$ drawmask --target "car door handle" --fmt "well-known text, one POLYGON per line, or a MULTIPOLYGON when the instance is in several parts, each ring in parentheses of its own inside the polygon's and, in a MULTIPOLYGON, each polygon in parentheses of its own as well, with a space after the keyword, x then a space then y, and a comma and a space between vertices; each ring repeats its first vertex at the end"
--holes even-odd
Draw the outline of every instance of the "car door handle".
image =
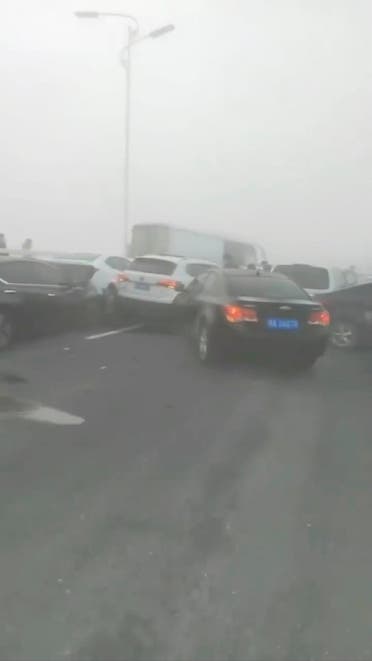
POLYGON ((6 289, 8 290, 4 290, 4 294, 13 294, 17 293, 17 290, 11 289, 6 289))
POLYGON ((49 297, 54 297, 57 295, 54 293, 50 293, 50 292, 46 295, 49 297))

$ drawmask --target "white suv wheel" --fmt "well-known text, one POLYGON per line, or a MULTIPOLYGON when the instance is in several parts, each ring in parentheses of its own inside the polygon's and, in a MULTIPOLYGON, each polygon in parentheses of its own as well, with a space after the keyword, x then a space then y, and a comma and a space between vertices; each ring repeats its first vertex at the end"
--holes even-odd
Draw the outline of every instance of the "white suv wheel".
POLYGON ((207 328, 205 324, 202 324, 200 329, 199 332, 199 356, 201 361, 206 361, 208 357, 209 349, 209 341, 208 332, 207 328))

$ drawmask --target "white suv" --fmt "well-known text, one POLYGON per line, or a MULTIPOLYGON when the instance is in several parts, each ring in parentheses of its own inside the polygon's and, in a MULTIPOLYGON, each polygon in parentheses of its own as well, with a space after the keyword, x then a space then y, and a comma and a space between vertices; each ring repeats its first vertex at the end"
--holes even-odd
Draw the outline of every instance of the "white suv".
POLYGON ((191 259, 180 257, 164 255, 145 255, 134 259, 124 274, 118 288, 120 301, 128 307, 133 307, 138 311, 151 311, 160 312, 169 310, 169 306, 173 303, 179 292, 184 290, 194 279, 207 270, 218 268, 218 264, 200 259, 191 259))
POLYGON ((313 297, 318 298, 333 291, 357 284, 359 280, 358 275, 335 267, 330 268, 304 264, 282 264, 274 266, 273 271, 278 272, 288 277, 313 297), (350 280, 354 275, 355 281, 350 280))

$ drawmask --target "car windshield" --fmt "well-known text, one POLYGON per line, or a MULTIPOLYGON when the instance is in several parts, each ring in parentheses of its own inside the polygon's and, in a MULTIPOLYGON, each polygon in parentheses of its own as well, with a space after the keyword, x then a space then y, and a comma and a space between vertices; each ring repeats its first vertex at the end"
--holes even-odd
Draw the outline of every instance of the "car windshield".
POLYGON ((301 287, 305 289, 325 290, 329 288, 330 284, 329 273, 326 268, 303 265, 280 265, 275 267, 275 271, 283 274, 289 277, 301 287))
POLYGON ((61 274, 61 282, 72 283, 77 284, 82 283, 86 283, 90 280, 94 273, 95 268, 89 265, 66 263, 59 262, 58 264, 54 264, 61 274))
POLYGON ((228 289, 228 293, 234 297, 244 297, 263 298, 279 300, 283 299, 298 300, 308 299, 310 297, 291 280, 284 278, 277 278, 263 275, 253 276, 247 276, 243 275, 231 275, 227 277, 228 289))

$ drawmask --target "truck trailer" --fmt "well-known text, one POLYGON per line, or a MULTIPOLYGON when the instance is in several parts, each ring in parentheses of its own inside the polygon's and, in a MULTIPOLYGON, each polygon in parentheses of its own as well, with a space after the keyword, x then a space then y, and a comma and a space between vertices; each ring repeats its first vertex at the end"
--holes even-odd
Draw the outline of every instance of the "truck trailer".
POLYGON ((130 254, 134 257, 146 254, 160 254, 203 259, 209 260, 221 266, 229 266, 233 267, 246 266, 250 264, 257 264, 266 259, 265 253, 262 247, 255 243, 247 242, 192 230, 179 228, 168 224, 134 224, 132 231, 132 238, 130 254))

